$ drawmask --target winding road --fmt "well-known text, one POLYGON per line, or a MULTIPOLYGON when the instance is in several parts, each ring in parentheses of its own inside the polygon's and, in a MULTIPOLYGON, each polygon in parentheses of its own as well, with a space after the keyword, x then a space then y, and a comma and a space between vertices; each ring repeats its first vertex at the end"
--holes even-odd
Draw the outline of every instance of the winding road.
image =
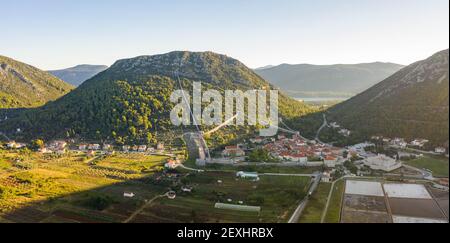
POLYGON ((327 119, 325 114, 323 114, 323 120, 324 120, 322 125, 318 130, 315 137, 315 140, 320 143, 325 144, 325 143, 321 141, 319 137, 321 132, 324 128, 329 126, 328 123, 327 119))

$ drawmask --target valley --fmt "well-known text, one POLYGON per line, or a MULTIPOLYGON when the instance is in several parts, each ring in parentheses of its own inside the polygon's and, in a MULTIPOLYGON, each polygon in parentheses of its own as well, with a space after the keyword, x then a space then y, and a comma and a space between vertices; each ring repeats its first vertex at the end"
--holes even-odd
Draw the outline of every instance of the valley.
MULTIPOLYGON (((0 110, 0 222, 68 223, 327 223, 375 221, 395 222, 405 220, 448 221, 448 214, 437 213, 436 209, 445 211, 439 200, 433 198, 432 215, 418 215, 414 206, 407 212, 409 219, 400 213, 392 214, 377 204, 361 209, 353 204, 357 201, 381 200, 368 194, 355 196, 348 184, 355 181, 422 186, 432 194, 437 193, 445 199, 448 195, 448 115, 448 50, 405 68, 351 99, 332 97, 306 97, 296 100, 280 90, 278 95, 279 125, 269 124, 279 132, 271 136, 261 137, 259 131, 265 127, 260 124, 251 124, 250 115, 237 114, 228 120, 216 113, 228 105, 222 101, 228 90, 253 91, 278 90, 275 85, 266 81, 239 61, 227 56, 210 52, 177 52, 119 60, 115 64, 82 83, 79 87, 56 98, 33 105, 8 106, 0 110), (191 98, 200 100, 199 104, 191 106, 189 91, 174 99, 173 92, 179 89, 193 91, 191 98), (215 90, 215 103, 219 103, 211 113, 212 101, 201 98, 210 90, 215 90), (172 115, 185 114, 190 123, 173 124, 172 115), (173 112, 175 105, 181 106, 188 99, 187 110, 173 112), (217 115, 217 122, 206 125, 208 114, 217 115), (199 120, 194 119, 194 110, 205 111, 199 120), (233 124, 238 119, 245 121, 243 127, 233 124), (427 99, 410 95, 422 92, 427 99), (198 82, 200 98, 194 96, 198 82), (383 217, 372 215, 381 212, 383 217)), ((245 113, 253 105, 259 117, 272 109, 263 109, 265 100, 243 97, 241 102, 247 105, 242 109, 245 113)), ((400 201, 385 194, 386 199, 402 205, 400 201)))

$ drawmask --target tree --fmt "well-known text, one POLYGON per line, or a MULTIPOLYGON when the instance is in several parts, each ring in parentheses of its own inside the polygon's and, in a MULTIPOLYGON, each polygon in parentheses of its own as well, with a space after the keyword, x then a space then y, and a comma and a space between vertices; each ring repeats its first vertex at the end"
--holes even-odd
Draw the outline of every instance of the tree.
POLYGON ((31 149, 36 150, 38 150, 44 148, 45 144, 43 140, 39 139, 35 139, 37 140, 33 140, 31 143, 31 149))
POLYGON ((249 156, 249 160, 252 162, 274 162, 275 160, 270 154, 267 150, 263 149, 255 149, 249 156))

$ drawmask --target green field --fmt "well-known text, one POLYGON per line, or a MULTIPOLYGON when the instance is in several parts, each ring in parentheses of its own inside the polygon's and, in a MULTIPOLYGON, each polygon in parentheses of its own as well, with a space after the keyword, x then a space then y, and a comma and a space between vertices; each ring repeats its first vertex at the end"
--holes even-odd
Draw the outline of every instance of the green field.
MULTIPOLYGON (((204 169, 210 171, 249 171, 261 173, 268 173, 291 174, 311 174, 320 171, 324 169, 320 167, 304 167, 296 166, 298 167, 275 166, 258 166, 250 165, 252 166, 244 165, 237 166, 227 165, 222 165, 217 164, 213 165, 209 165, 205 167, 199 169, 204 169)), ((195 168, 198 168, 194 165, 195 166, 189 165, 195 168)))
POLYGON ((340 223, 340 217, 342 205, 342 199, 344 194, 345 184, 345 180, 341 180, 336 183, 333 189, 333 191, 328 210, 325 217, 325 223, 340 223))
POLYGON ((312 196, 301 216, 299 220, 299 223, 321 223, 321 218, 326 205, 329 193, 331 189, 331 183, 321 183, 318 187, 316 191, 312 196))
POLYGON ((140 216, 140 220, 146 222, 158 222, 163 219, 167 222, 231 223, 232 222, 244 223, 261 222, 286 222, 294 211, 299 201, 305 197, 306 192, 310 179, 299 177, 288 177, 262 176, 260 182, 255 182, 244 180, 236 180, 234 173, 214 172, 206 172, 208 173, 196 174, 186 177, 185 182, 194 186, 194 190, 192 194, 182 194, 175 200, 161 200, 151 206, 140 216), (234 204, 239 204, 240 200, 244 205, 255 206, 261 206, 262 210, 260 214, 257 213, 214 209, 215 202, 220 202, 234 204), (218 183, 219 179, 223 183, 218 183), (227 201, 231 198, 231 202, 227 201))
POLYGON ((449 175, 449 160, 448 158, 432 156, 425 155, 424 157, 409 161, 406 162, 407 164, 415 167, 421 169, 427 169, 432 171, 434 176, 439 177, 448 177, 449 175))
POLYGON ((161 167, 159 168, 157 167, 161 166, 161 161, 168 158, 164 156, 145 156, 141 154, 133 153, 135 154, 119 154, 112 156, 106 158, 98 162, 96 165, 100 167, 119 170, 125 171, 129 171, 135 173, 139 173, 147 171, 163 169, 161 167))
POLYGON ((47 155, 26 151, 0 151, 0 222, 81 222, 86 223, 109 222, 125 222, 136 212, 140 212, 130 222, 286 222, 291 215, 300 200, 304 198, 310 181, 309 177, 264 176, 257 182, 236 179, 235 172, 208 172, 199 174, 182 170, 166 173, 161 170, 168 157, 136 154, 119 154, 112 156, 89 158, 83 153, 69 153, 62 156, 47 155), (218 202, 256 206, 261 206, 261 213, 253 213, 215 209, 214 205, 218 202), (174 201, 160 196, 171 190, 176 191, 178 195, 174 201), (186 193, 181 190, 183 185, 188 185, 194 188, 192 193, 186 193), (124 192, 134 192, 135 198, 124 198, 124 192))
POLYGON ((138 162, 128 161, 121 155, 96 159, 91 159, 82 153, 69 153, 63 156, 47 155, 25 151, 8 151, 0 150, 0 205, 0 218, 5 217, 0 221, 25 222, 44 222, 61 221, 76 218, 78 222, 89 222, 92 218, 96 222, 113 222, 120 221, 123 217, 115 215, 102 214, 97 208, 107 207, 114 204, 120 205, 124 203, 123 192, 128 191, 136 192, 137 196, 133 201, 132 205, 139 205, 142 201, 166 190, 153 185, 147 185, 138 180, 152 176, 153 172, 133 172, 140 162, 144 168, 162 167, 167 158, 158 156, 134 155, 132 159, 138 162), (124 167, 114 166, 116 160, 123 160, 124 167), (94 215, 92 217, 84 216, 90 214, 94 215), (105 220, 99 219, 105 216, 105 220))

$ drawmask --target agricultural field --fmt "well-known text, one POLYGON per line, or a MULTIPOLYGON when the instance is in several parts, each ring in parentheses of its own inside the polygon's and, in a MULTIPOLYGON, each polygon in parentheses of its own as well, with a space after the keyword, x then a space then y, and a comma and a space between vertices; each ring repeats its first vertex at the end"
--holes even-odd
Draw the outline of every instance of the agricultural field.
POLYGON ((444 157, 441 157, 425 155, 424 157, 416 159, 409 161, 405 162, 409 165, 416 167, 420 169, 427 169, 433 172, 433 175, 437 177, 449 177, 449 159, 444 157))
POLYGON ((337 182, 336 182, 334 187, 333 189, 332 198, 331 196, 329 207, 326 214, 325 219, 325 223, 339 223, 340 221, 340 217, 343 198, 345 187, 345 180, 341 180, 337 182))
POLYGON ((175 200, 164 199, 157 201, 143 211, 133 222, 173 222, 220 223, 237 222, 235 223, 268 222, 287 222, 299 201, 305 197, 308 185, 310 184, 310 178, 298 177, 268 176, 262 176, 260 181, 256 182, 240 179, 236 179, 234 173, 220 172, 208 172, 200 174, 191 174, 182 179, 183 183, 193 186, 193 193, 180 193, 175 200), (239 204, 251 206, 260 206, 262 209, 260 213, 217 209, 213 206, 218 202, 233 204, 239 204))
POLYGON ((119 154, 115 156, 109 157, 102 160, 95 164, 97 167, 102 168, 127 172, 131 174, 138 174, 144 172, 148 172, 162 170, 162 166, 160 162, 168 158, 164 156, 145 156, 141 154, 135 153, 130 154, 119 154))
MULTIPOLYGON (((312 174, 323 171, 323 167, 305 167, 299 166, 295 167, 281 166, 265 166, 243 165, 239 165, 235 166, 231 165, 222 165, 217 164, 213 165, 207 165, 206 168, 200 168, 205 169, 211 171, 217 170, 218 171, 249 171, 261 173, 267 173, 288 174, 312 174)), ((196 168, 195 164, 190 164, 189 166, 196 168)))
POLYGON ((316 191, 312 196, 306 207, 303 212, 299 220, 299 223, 321 223, 321 218, 326 205, 329 193, 331 189, 332 184, 330 183, 321 183, 318 187, 316 191))
POLYGON ((119 205, 126 203, 133 205, 140 205, 145 199, 150 198, 168 189, 161 187, 148 185, 144 182, 146 178, 150 177, 163 166, 167 158, 159 156, 135 155, 130 159, 125 155, 89 158, 83 153, 68 153, 61 156, 35 153, 26 150, 22 151, 8 151, 0 150, 0 222, 119 222, 127 216, 109 213, 106 211, 114 205, 119 205), (131 191, 136 194, 131 203, 124 200, 123 195, 125 191, 131 191), (116 161, 124 161, 122 165, 118 166, 116 161), (135 168, 145 168, 141 172, 135 168))
POLYGON ((344 203, 342 206, 342 212, 341 223, 403 223, 407 222, 412 223, 448 223, 448 192, 435 189, 426 184, 414 183, 402 183, 383 181, 385 182, 373 181, 347 180, 345 188, 344 203))
POLYGON ((83 153, 68 153, 64 155, 47 155, 26 151, 0 151, 0 222, 39 222, 50 223, 54 222, 67 223, 160 222, 286 222, 299 202, 305 197, 310 177, 262 176, 260 181, 237 180, 235 172, 208 172, 200 174, 182 170, 164 171, 164 167, 167 157, 138 154, 120 154, 108 156, 88 157, 83 153), (261 206, 261 213, 256 213, 214 209, 216 202, 257 206, 261 206), (178 194, 174 200, 168 199, 165 194, 170 191, 174 191, 178 194), (183 192, 182 188, 187 185, 193 188, 193 192, 183 192), (124 192, 135 194, 133 198, 124 198, 124 192))

